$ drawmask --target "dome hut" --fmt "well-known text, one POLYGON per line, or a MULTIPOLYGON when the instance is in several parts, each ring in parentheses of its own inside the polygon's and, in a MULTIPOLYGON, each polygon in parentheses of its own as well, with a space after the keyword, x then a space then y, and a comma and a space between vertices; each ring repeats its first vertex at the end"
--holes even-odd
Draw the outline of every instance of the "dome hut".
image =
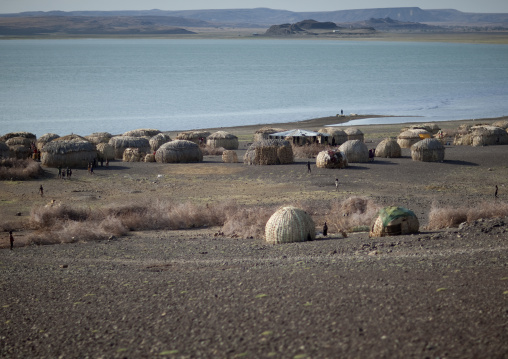
POLYGON ((426 123, 424 124, 423 125, 423 129, 427 130, 430 133, 434 135, 438 133, 441 129, 436 123, 426 123))
POLYGON ((297 129, 287 131, 274 133, 268 135, 269 139, 275 139, 286 140, 297 146, 302 146, 315 143, 327 143, 329 135, 324 133, 321 133, 313 131, 297 129))
POLYGON ((97 132, 95 133, 90 134, 92 135, 85 136, 85 139, 94 144, 97 145, 101 143, 109 143, 109 140, 113 137, 111 133, 105 132, 97 132))
POLYGON ((346 128, 344 132, 346 133, 348 140, 359 140, 363 142, 364 142, 364 135, 362 131, 356 128, 346 128))
POLYGON ((316 167, 321 168, 340 169, 348 167, 348 161, 345 153, 337 150, 326 150, 319 153, 316 158, 316 167))
POLYGON ((104 160, 113 160, 115 157, 115 151, 113 146, 108 143, 100 143, 96 145, 97 154, 98 158, 100 158, 104 160))
POLYGON ((150 138, 149 142, 151 150, 154 152, 156 151, 164 144, 171 141, 171 139, 169 135, 162 133, 160 133, 150 138))
POLYGON ((149 141, 145 138, 141 137, 125 136, 115 136, 110 139, 109 144, 114 147, 115 156, 114 154, 115 159, 123 159, 123 152, 128 148, 140 148, 141 152, 148 153, 151 151, 149 141))
POLYGON ((126 148, 123 153, 123 159, 122 157, 123 162, 139 162, 144 161, 145 157, 147 153, 138 148, 126 148))
POLYGON ((11 132, 13 133, 8 133, 0 137, 0 142, 5 142, 9 139, 15 137, 21 137, 26 138, 34 142, 36 141, 36 135, 32 133, 26 132, 11 132))
POLYGON ((403 132, 399 134, 397 138, 397 142, 401 148, 411 148, 412 145, 419 141, 420 141, 425 138, 430 138, 431 136, 430 132, 427 131, 422 129, 411 129, 403 132))
POLYGON ((508 130, 508 120, 500 120, 493 123, 492 126, 501 128, 506 130, 507 128, 508 130))
POLYGON ((314 222, 309 214, 302 210, 291 206, 279 208, 270 218, 265 227, 265 238, 266 242, 274 244, 279 243, 301 242, 305 241, 314 240, 316 236, 315 230, 316 231, 314 222))
POLYGON ((363 141, 359 140, 348 140, 338 148, 341 152, 345 153, 348 163, 364 163, 369 162, 369 151, 367 147, 363 141))
POLYGON ((176 138, 178 140, 184 140, 191 141, 199 145, 206 143, 206 139, 210 134, 210 132, 206 131, 185 131, 178 134, 176 138))
POLYGON ((328 134, 329 135, 328 140, 328 144, 332 146, 339 146, 348 140, 348 136, 345 131, 342 130, 334 127, 325 127, 320 129, 317 131, 321 133, 328 134))
POLYGON ((275 133, 287 131, 287 129, 278 128, 264 127, 262 128, 257 130, 254 135, 254 141, 261 141, 265 139, 269 139, 269 135, 275 133))
POLYGON ((473 137, 472 133, 469 133, 461 135, 456 135, 454 139, 453 144, 456 146, 471 146, 473 142, 473 137))
POLYGON ((122 136, 139 137, 143 137, 150 138, 160 133, 161 133, 161 131, 156 129, 137 129, 125 132, 122 136))
POLYGON ((201 150, 197 144, 191 141, 181 140, 175 140, 164 144, 156 151, 155 158, 156 162, 161 163, 177 163, 200 162, 203 160, 203 155, 201 150))
POLYGON ((36 144, 38 150, 40 151, 45 144, 51 141, 60 137, 59 135, 52 133, 48 133, 41 136, 41 137, 37 139, 36 144))
POLYGON ((427 138, 416 143, 411 147, 411 156, 414 161, 433 162, 443 162, 445 154, 445 149, 443 145, 439 140, 431 138, 427 138))
POLYGON ((30 150, 33 140, 28 138, 22 137, 12 137, 5 141, 5 142, 9 147, 18 146, 23 146, 28 148, 30 150))
POLYGON ((415 214, 410 210, 403 207, 390 206, 384 208, 379 211, 372 224, 369 236, 372 237, 380 237, 396 235, 403 235, 407 234, 418 233, 419 229, 419 221, 415 214))
POLYGON ((94 144, 90 143, 89 141, 77 139, 69 140, 60 140, 61 138, 48 143, 44 146, 41 152, 41 162, 43 166, 50 167, 85 167, 97 157, 97 152, 94 144))
POLYGON ((26 147, 27 146, 19 145, 15 145, 11 146, 7 146, 9 147, 9 157, 15 158, 18 159, 24 159, 31 158, 32 154, 32 153, 31 149, 26 147))
POLYGON ((401 157, 401 148, 400 146, 395 139, 390 138, 386 138, 378 144, 375 150, 375 156, 377 157, 390 158, 397 158, 401 157))
POLYGON ((4 158, 2 159, 9 158, 10 156, 10 151, 9 146, 6 145, 5 142, 0 142, 0 158, 4 158))
POLYGON ((236 152, 232 150, 224 150, 222 156, 222 161, 225 163, 237 163, 238 161, 238 157, 236 152))
POLYGON ((508 132, 502 128, 498 127, 484 125, 472 128, 472 146, 477 146, 500 145, 504 145, 508 144, 508 132))
POLYGON ((155 157, 155 155, 151 153, 152 154, 147 154, 144 159, 144 162, 152 162, 150 163, 156 162, 155 157))
POLYGON ((244 164, 253 165, 271 165, 288 164, 294 162, 293 152, 291 144, 285 140, 279 140, 269 139, 267 140, 258 141, 249 146, 244 156, 244 164))
POLYGON ((239 145, 238 137, 232 134, 228 133, 224 131, 218 131, 208 136, 206 143, 209 146, 213 148, 217 148, 221 147, 227 150, 234 150, 238 149, 239 145))

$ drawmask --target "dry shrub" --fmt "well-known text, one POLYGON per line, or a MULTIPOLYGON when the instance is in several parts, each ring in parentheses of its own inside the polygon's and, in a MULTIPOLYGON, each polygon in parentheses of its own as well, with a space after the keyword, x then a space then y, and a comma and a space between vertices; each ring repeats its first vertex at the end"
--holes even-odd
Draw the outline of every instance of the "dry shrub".
POLYGON ((372 200, 364 197, 358 197, 350 197, 344 200, 332 202, 330 212, 326 217, 326 221, 331 231, 341 232, 345 231, 350 233, 355 228, 365 227, 366 226, 370 227, 370 225, 376 216, 381 207, 372 200))
POLYGON ((447 206, 440 206, 436 203, 432 204, 429 214, 429 219, 427 229, 432 230, 457 227, 462 223, 467 222, 472 222, 479 219, 484 219, 504 217, 508 216, 508 203, 504 202, 484 202, 474 207, 464 207, 454 208, 447 206))
POLYGON ((320 152, 326 150, 331 150, 334 148, 332 147, 327 145, 323 145, 318 143, 314 143, 310 144, 307 144, 302 146, 292 145, 294 157, 297 158, 315 158, 319 153, 320 152))
POLYGON ((230 211, 224 224, 222 231, 225 235, 230 237, 251 238, 263 238, 266 224, 275 211, 276 209, 272 207, 265 208, 253 207, 251 208, 242 208, 233 212, 230 211))
POLYGON ((215 148, 208 145, 200 145, 200 148, 203 154, 203 156, 222 156, 222 155, 225 150, 223 147, 219 147, 215 148))
POLYGON ((8 158, 0 161, 0 179, 5 180, 5 179, 20 180, 25 180, 30 179, 37 178, 43 174, 43 171, 39 163, 30 159, 20 159, 8 158))
POLYGON ((78 221, 82 222, 87 220, 91 216, 90 209, 82 208, 74 208, 67 205, 55 205, 37 206, 32 208, 30 214, 30 227, 34 229, 50 228, 58 222, 70 220, 71 221, 78 221))

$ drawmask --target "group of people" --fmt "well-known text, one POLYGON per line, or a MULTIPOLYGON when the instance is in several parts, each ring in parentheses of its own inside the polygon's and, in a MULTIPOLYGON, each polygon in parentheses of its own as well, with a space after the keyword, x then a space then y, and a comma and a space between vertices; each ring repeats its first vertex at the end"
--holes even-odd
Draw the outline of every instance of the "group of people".
POLYGON ((31 156, 34 161, 39 161, 40 163, 41 157, 41 153, 38 149, 35 142, 32 142, 31 145, 31 156))
POLYGON ((65 179, 66 176, 69 179, 71 179, 72 173, 72 169, 71 169, 68 167, 65 169, 62 168, 62 166, 59 166, 58 169, 58 178, 65 179))

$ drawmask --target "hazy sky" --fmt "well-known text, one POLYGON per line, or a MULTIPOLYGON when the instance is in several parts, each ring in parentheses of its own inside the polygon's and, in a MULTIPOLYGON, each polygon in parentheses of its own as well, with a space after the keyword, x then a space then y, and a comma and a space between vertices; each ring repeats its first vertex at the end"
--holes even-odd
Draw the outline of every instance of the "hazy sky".
POLYGON ((202 9, 247 8, 265 7, 275 9, 281 9, 295 11, 327 11, 353 9, 395 7, 419 7, 423 9, 438 9, 449 8, 467 12, 499 12, 508 13, 508 0, 415 0, 411 1, 403 0, 309 0, 176 0, 0 0, 0 13, 12 13, 26 11, 41 11, 60 10, 64 11, 79 10, 146 10, 150 9, 173 10, 202 9))

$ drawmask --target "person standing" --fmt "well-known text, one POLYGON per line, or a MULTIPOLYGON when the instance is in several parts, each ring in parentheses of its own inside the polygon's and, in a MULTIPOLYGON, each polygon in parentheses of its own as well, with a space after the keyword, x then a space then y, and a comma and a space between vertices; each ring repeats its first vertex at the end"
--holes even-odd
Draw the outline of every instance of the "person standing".
POLYGON ((339 185, 339 181, 337 177, 335 180, 335 183, 336 191, 338 191, 339 185))
POLYGON ((10 241, 10 250, 13 250, 14 237, 13 236, 12 231, 9 231, 10 241))
POLYGON ((495 185, 495 197, 497 200, 498 196, 498 187, 499 186, 495 185))
POLYGON ((327 236, 328 227, 326 222, 325 221, 323 228, 323 236, 327 236))
POLYGON ((41 184, 39 190, 41 197, 43 197, 43 187, 41 184))
POLYGON ((311 173, 311 165, 309 160, 307 163, 308 173, 311 173))

